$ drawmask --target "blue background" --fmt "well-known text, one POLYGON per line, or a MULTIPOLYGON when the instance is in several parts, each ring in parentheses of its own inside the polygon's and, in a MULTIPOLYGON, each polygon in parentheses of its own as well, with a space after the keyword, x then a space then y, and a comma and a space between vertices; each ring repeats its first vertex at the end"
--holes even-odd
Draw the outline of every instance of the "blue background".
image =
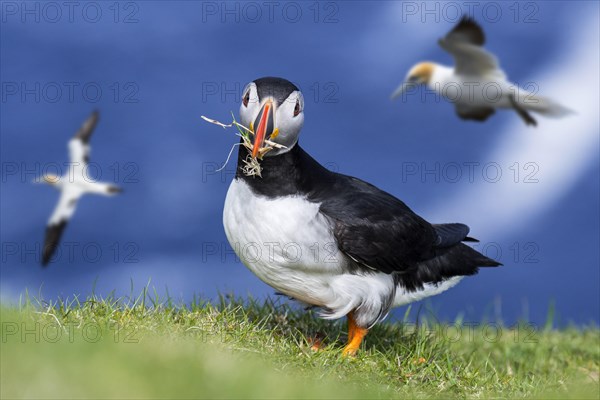
POLYGON ((147 282, 161 294, 169 293, 175 300, 190 301, 195 295, 212 298, 220 291, 262 297, 274 293, 234 258, 222 228, 222 205, 235 168, 232 162, 222 173, 215 172, 236 140, 233 133, 201 121, 200 114, 228 122, 231 111, 238 112, 241 90, 247 82, 266 75, 286 77, 302 87, 306 101, 302 147, 329 168, 364 179, 399 197, 430 222, 465 222, 480 241, 478 249, 503 262, 505 267, 483 271, 425 305, 443 319, 501 318, 509 324, 522 317, 541 325, 551 304, 555 304, 559 324, 598 322, 600 310, 599 239, 599 7, 597 2, 479 3, 471 12, 487 32, 487 48, 497 54, 510 80, 524 86, 530 85, 578 112, 562 120, 538 118, 538 128, 527 128, 513 112, 499 112, 483 124, 458 120, 451 105, 423 89, 393 102, 388 98, 413 64, 424 59, 450 64, 452 60, 436 43, 469 8, 462 3, 382 2, 327 2, 277 3, 271 13, 263 2, 248 3, 139 1, 80 3, 72 12, 59 4, 3 2, 0 45, 2 93, 1 114, 1 299, 16 303, 25 291, 51 299, 99 294, 139 292, 147 282), (41 172, 54 172, 68 160, 66 142, 94 108, 100 109, 101 119, 92 140, 93 175, 123 185, 126 193, 116 198, 84 197, 65 233, 59 258, 45 270, 39 266, 39 253, 46 222, 59 196, 53 189, 30 183, 41 172))

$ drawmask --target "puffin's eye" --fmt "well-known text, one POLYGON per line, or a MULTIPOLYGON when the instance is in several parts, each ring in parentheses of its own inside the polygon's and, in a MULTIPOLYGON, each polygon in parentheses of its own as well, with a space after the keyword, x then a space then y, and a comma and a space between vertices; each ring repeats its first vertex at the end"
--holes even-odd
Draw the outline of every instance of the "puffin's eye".
POLYGON ((250 91, 248 90, 244 96, 242 100, 244 106, 247 107, 249 102, 250 95, 250 91))
POLYGON ((295 117, 300 114, 301 109, 300 105, 299 100, 297 100, 295 105, 294 112, 294 117, 295 117))

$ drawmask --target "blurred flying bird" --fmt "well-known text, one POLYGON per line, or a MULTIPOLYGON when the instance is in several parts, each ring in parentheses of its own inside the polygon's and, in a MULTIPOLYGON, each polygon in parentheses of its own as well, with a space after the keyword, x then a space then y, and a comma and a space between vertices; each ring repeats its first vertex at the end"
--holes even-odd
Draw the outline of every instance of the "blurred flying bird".
POLYGON ((252 140, 249 146, 240 146, 236 175, 228 190, 223 213, 224 228, 231 246, 246 266, 258 277, 281 293, 307 304, 321 308, 323 318, 348 318, 348 343, 343 352, 347 355, 355 354, 369 328, 386 317, 391 308, 438 294, 457 284, 464 276, 477 274, 479 267, 493 267, 500 264, 462 243, 476 240, 468 237, 469 229, 465 224, 431 224, 417 215, 399 199, 362 180, 330 171, 322 166, 300 147, 298 140, 304 119, 304 103, 301 91, 289 81, 279 78, 260 78, 248 84, 244 90, 240 110, 241 124, 247 127, 252 140), (246 166, 250 157, 257 157, 262 169, 260 177, 248 174, 246 166), (276 142, 280 147, 269 146, 267 142, 276 142))
POLYGON ((506 75, 500 68, 496 56, 483 48, 485 37, 483 30, 474 20, 467 16, 463 16, 459 23, 443 38, 438 41, 439 45, 453 57, 455 62, 454 68, 431 62, 421 62, 412 67, 405 80, 392 94, 392 99, 397 98, 408 90, 423 84, 455 104, 456 112, 461 119, 469 120, 484 121, 494 113, 496 109, 513 109, 527 125, 538 125, 530 112, 534 112, 549 117, 562 117, 573 112, 550 99, 539 96, 508 81, 506 75))
POLYGON ((83 124, 68 144, 70 159, 69 171, 61 177, 49 174, 43 176, 40 183, 47 183, 61 191, 59 201, 47 224, 44 246, 42 252, 42 265, 46 266, 57 248, 62 234, 76 207, 78 199, 84 194, 91 193, 109 196, 123 191, 119 187, 108 183, 97 182, 87 175, 87 167, 90 151, 89 140, 98 121, 98 112, 94 111, 83 124))

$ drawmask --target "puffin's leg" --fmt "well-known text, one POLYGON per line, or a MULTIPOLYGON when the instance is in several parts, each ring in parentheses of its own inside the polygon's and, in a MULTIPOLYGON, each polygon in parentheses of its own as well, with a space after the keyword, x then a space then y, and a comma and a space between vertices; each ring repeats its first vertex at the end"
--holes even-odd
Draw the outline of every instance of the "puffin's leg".
POLYGON ((352 356, 356 354, 364 337, 368 333, 368 329, 360 327, 357 325, 352 313, 347 314, 348 324, 348 342, 342 353, 345 356, 352 356))
POLYGON ((349 344, 352 340, 354 336, 356 327, 354 319, 352 313, 347 314, 348 335, 348 339, 347 343, 349 344))

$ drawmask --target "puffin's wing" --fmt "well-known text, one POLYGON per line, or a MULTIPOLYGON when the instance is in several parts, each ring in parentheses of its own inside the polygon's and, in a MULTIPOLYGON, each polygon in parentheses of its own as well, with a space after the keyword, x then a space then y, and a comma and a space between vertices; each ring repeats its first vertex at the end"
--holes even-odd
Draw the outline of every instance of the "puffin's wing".
MULTIPOLYGON (((416 214, 405 204, 395 197, 360 179, 338 175, 336 182, 330 189, 336 194, 322 199, 320 210, 331 222, 333 233, 339 249, 358 264, 367 268, 387 273, 398 272, 412 273, 421 265, 431 263, 436 264, 432 269, 440 269, 446 261, 439 258, 463 241, 477 241, 469 236, 469 226, 457 223, 432 225, 416 214)), ((478 259, 476 261, 485 264, 488 260, 478 259)))
POLYGON ((71 163, 87 164, 89 161, 89 154, 90 152, 89 141, 97 123, 99 118, 99 114, 98 111, 93 111, 91 115, 85 121, 75 135, 69 142, 69 150, 71 163))
POLYGON ((499 64, 495 55, 487 51, 482 47, 485 42, 485 36, 481 27, 471 18, 465 16, 461 20, 445 37, 439 40, 439 45, 446 51, 452 55, 455 61, 455 70, 457 75, 463 75, 479 77, 490 77, 490 75, 497 79, 502 79, 506 78, 504 72, 499 68, 499 64))
POLYGON ((434 257, 438 235, 432 225, 415 214, 402 202, 389 194, 355 178, 348 178, 351 180, 330 200, 326 200, 321 204, 320 211, 331 221, 333 233, 339 249, 356 262, 365 267, 387 273, 398 271, 407 272, 416 267, 417 262, 434 257))
POLYGON ((68 186, 63 189, 58 203, 47 224, 44 246, 42 252, 42 265, 46 266, 58 246, 60 239, 69 219, 74 213, 78 200, 81 195, 81 192, 68 186))
POLYGON ((434 224, 432 225, 436 232, 437 236, 435 246, 438 248, 442 248, 452 246, 463 241, 479 242, 479 241, 468 236, 470 229, 467 225, 459 223, 448 223, 446 224, 434 224))

